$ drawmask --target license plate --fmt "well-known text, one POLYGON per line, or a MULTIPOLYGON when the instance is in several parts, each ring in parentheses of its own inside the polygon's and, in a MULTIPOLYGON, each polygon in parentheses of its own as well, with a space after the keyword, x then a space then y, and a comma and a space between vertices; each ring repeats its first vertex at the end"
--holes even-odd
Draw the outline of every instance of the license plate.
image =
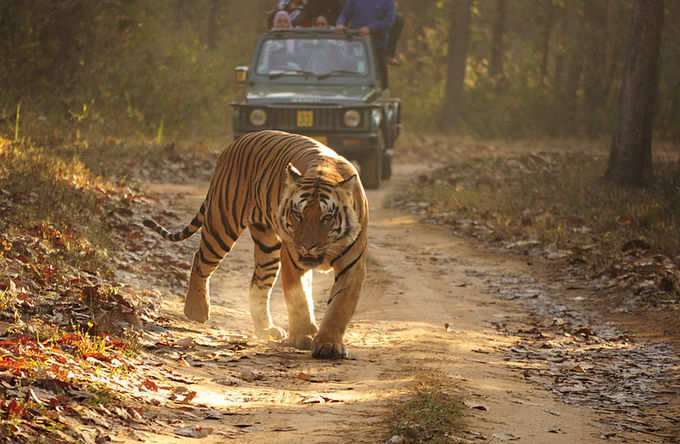
POLYGON ((313 125, 313 111, 309 110, 302 111, 301 109, 301 111, 297 111, 297 126, 300 127, 312 127, 313 125))
POLYGON ((312 138, 325 145, 327 145, 328 144, 326 136, 313 136, 312 138))

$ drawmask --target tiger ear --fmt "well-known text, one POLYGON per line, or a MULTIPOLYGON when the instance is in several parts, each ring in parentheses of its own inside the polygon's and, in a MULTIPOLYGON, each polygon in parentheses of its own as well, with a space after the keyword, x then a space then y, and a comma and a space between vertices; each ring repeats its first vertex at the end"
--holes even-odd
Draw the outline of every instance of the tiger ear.
POLYGON ((354 188, 354 187, 357 182, 357 176, 356 174, 338 183, 337 186, 338 187, 344 191, 349 192, 351 192, 354 188))
POLYGON ((286 169, 287 174, 286 175, 286 182, 289 184, 294 184, 296 183, 303 177, 301 173, 292 163, 288 163, 286 169))

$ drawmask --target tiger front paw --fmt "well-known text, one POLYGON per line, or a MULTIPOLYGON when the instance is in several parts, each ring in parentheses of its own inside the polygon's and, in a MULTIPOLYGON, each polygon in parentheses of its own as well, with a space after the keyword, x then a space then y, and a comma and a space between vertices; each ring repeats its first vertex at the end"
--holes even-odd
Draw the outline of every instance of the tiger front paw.
POLYGON ((325 342, 318 340, 318 336, 312 341, 312 357, 319 359, 348 359, 349 355, 345 348, 344 344, 341 342, 325 342))

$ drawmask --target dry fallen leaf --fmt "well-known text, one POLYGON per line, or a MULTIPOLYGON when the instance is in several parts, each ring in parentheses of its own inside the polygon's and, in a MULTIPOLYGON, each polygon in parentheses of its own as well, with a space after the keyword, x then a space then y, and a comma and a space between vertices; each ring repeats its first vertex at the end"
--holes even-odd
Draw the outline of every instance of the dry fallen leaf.
POLYGON ((150 391, 157 392, 158 390, 158 386, 152 381, 148 379, 147 379, 142 382, 142 387, 143 387, 150 391))
POLYGON ((180 436, 194 438, 203 438, 208 436, 213 433, 213 428, 209 427, 193 426, 188 427, 184 427, 174 430, 175 434, 180 436))
POLYGON ((176 345, 183 347, 190 347, 194 345, 194 339, 191 337, 185 337, 175 342, 176 345))
POLYGON ((467 407, 473 409, 481 410, 483 411, 487 411, 490 409, 485 404, 478 402, 470 400, 466 400, 462 403, 467 407))
POLYGON ((181 401, 178 402, 185 403, 189 403, 196 397, 197 393, 196 391, 189 391, 181 401))
POLYGON ((341 402, 340 400, 334 399, 321 395, 313 395, 311 396, 305 397, 299 402, 302 404, 321 404, 330 403, 341 402))
POLYGON ((513 441, 518 440, 521 438, 510 433, 495 433, 491 436, 494 438, 503 441, 513 441))

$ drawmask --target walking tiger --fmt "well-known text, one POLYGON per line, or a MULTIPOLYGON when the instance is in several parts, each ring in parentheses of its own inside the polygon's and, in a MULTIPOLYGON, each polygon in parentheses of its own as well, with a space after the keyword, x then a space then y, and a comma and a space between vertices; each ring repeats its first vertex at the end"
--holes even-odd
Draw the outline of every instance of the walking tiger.
POLYGON ((331 359, 348 357, 342 338, 357 305, 366 273, 368 207, 364 190, 355 167, 328 147, 308 137, 277 131, 262 131, 244 135, 230 144, 219 157, 206 197, 195 217, 182 231, 172 234, 153 220, 147 219, 143 223, 170 241, 183 241, 201 229, 200 246, 194 257, 184 309, 185 316, 193 320, 205 323, 210 317, 209 279, 245 228, 249 228, 254 244, 254 269, 249 291, 249 303, 255 331, 258 336, 280 339, 299 349, 311 349, 313 357, 331 359), (326 313, 318 327, 314 314, 311 287, 312 269, 333 270, 335 275, 326 313), (280 272, 289 321, 287 332, 273 323, 269 306, 270 292, 280 272))

